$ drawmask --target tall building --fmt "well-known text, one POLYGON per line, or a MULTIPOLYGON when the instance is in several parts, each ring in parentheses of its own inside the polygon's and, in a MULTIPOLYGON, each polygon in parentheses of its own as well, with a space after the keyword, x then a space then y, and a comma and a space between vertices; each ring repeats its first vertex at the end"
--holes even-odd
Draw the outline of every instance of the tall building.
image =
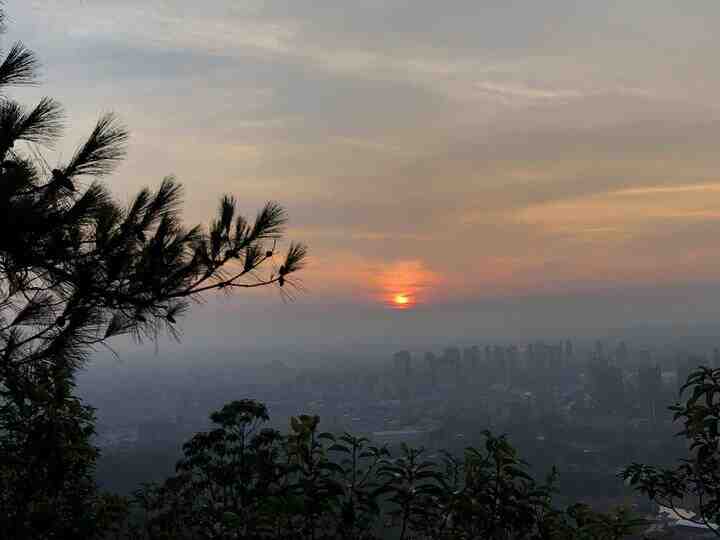
POLYGON ((591 360, 589 367, 589 390, 600 411, 604 414, 617 413, 625 409, 625 392, 622 368, 614 365, 610 365, 605 357, 596 357, 591 360))
POLYGON ((410 377, 412 373, 411 368, 411 356, 410 351, 404 350, 394 354, 393 357, 394 377, 401 379, 410 377))
POLYGON ((603 343, 599 340, 595 341, 595 346, 593 355, 594 359, 603 362, 607 360, 605 354, 604 347, 603 343))
POLYGON ((464 348, 462 366, 465 376, 465 384, 474 384, 478 382, 480 378, 480 366, 481 362, 480 355, 480 350, 478 346, 464 348))
POLYGON ((459 348, 455 347, 449 347, 444 350, 443 354, 443 358, 444 362, 450 365, 458 365, 461 360, 461 354, 459 348))
POLYGON ((660 365, 647 365, 641 366, 638 370, 638 394, 642 404, 643 408, 652 422, 656 421, 663 402, 662 389, 662 375, 660 365))
POLYGON ((442 359, 443 369, 447 382, 451 385, 457 386, 463 384, 463 374, 460 349, 456 347, 449 347, 444 350, 442 359))
POLYGON ((497 345, 493 347, 492 360, 490 367, 494 375, 494 379, 498 382, 507 385, 509 381, 509 377, 506 358, 506 351, 504 347, 497 345))
POLYGON ((480 353, 478 346, 472 346, 470 347, 466 347, 463 351, 463 367, 467 370, 473 372, 479 367, 480 353))
POLYGON ((517 377, 520 371, 520 354, 517 346, 513 345, 506 348, 505 359, 506 357, 506 365, 507 383, 510 384, 515 377, 517 377))
POLYGON ((549 354, 550 358, 550 362, 552 373, 556 376, 561 373, 566 366, 564 359, 565 358, 562 343, 559 344, 548 346, 549 354))
POLYGON ((546 374, 550 368, 550 357, 546 346, 544 342, 537 342, 531 345, 530 345, 533 368, 536 372, 546 374))
POLYGON ((634 356, 635 360, 642 365, 649 365, 653 363, 653 358, 652 351, 648 349, 643 349, 636 352, 634 356))
POLYGON ((395 397, 398 399, 407 399, 411 397, 413 388, 413 384, 411 362, 411 355, 409 351, 404 350, 394 354, 393 357, 392 385, 395 391, 395 397))
POLYGON ((526 346, 525 352, 525 367, 526 369, 534 371, 536 368, 535 350, 534 345, 531 343, 526 346))
POLYGON ((621 341, 618 345, 615 352, 615 358, 617 363, 622 367, 626 366, 629 357, 628 348, 625 342, 621 341))
POLYGON ((530 352, 530 364, 537 374, 547 377, 554 377, 561 373, 563 369, 567 364, 565 360, 566 355, 565 350, 562 344, 550 345, 543 342, 538 342, 530 345, 528 348, 530 352))
POLYGON ((437 356, 432 352, 425 352, 425 361, 430 374, 432 388, 437 389, 439 382, 439 364, 437 356))

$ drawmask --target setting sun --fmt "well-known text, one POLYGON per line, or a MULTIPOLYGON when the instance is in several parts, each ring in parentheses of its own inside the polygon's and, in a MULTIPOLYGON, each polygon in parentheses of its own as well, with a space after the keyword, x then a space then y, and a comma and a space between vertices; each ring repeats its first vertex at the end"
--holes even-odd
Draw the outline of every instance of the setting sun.
POLYGON ((433 288, 439 284, 441 280, 439 275, 426 267, 424 263, 418 260, 401 260, 386 264, 371 278, 376 289, 375 298, 385 307, 396 310, 411 310, 426 304, 430 297, 433 288))

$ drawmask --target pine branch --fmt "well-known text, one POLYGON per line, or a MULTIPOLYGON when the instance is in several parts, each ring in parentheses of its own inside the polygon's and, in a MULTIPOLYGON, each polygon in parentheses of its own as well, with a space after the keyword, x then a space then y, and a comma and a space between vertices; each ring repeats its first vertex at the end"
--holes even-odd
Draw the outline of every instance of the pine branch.
POLYGON ((35 54, 24 47, 22 43, 16 42, 10 50, 0 66, 0 87, 14 85, 31 85, 36 83, 38 69, 40 64, 35 54))
POLYGON ((13 101, 4 101, 0 103, 0 156, 3 160, 16 142, 23 141, 51 145, 60 134, 62 126, 63 111, 59 104, 50 98, 43 98, 40 102, 32 111, 28 112, 20 105, 13 101))
POLYGON ((285 225, 287 222, 286 210, 277 203, 272 201, 267 203, 264 207, 258 214, 252 229, 248 236, 253 241, 265 239, 277 239, 283 234, 285 225))
POLYGON ((42 144, 49 146, 61 135, 63 124, 64 113, 60 104, 51 98, 44 97, 40 102, 32 111, 24 116, 16 139, 42 144))
POLYGON ((120 161, 126 156, 126 146, 129 136, 127 131, 118 121, 114 114, 110 113, 101 117, 91 134, 83 145, 78 149, 68 165, 64 168, 64 174, 69 178, 82 175, 97 176, 103 176, 111 173, 120 161))

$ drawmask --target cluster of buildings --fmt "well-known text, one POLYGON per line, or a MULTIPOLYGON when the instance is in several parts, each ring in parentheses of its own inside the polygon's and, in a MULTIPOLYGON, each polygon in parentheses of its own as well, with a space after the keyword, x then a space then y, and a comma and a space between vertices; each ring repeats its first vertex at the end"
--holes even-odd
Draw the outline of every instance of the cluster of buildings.
POLYGON ((404 350, 363 361, 349 362, 340 355, 334 364, 316 365, 275 361, 253 370, 240 363, 227 362, 215 373, 208 369, 149 382, 147 377, 129 378, 125 389, 119 385, 113 402, 103 403, 104 395, 88 397, 100 416, 98 443, 106 455, 131 460, 146 452, 167 452, 170 465, 178 457, 181 444, 195 433, 210 428, 209 413, 234 399, 254 398, 268 405, 272 427, 286 430, 290 416, 306 413, 320 415, 322 430, 367 436, 375 442, 393 447, 403 442, 434 451, 441 448, 456 451, 481 443, 484 429, 509 434, 512 442, 542 472, 559 463, 568 483, 561 487, 575 497, 583 496, 583 489, 593 489, 609 500, 626 495, 616 476, 620 467, 635 460, 648 462, 673 459, 684 451, 667 407, 677 399, 679 386, 698 365, 720 366, 718 349, 640 348, 621 343, 574 344, 569 341, 453 347, 430 350, 404 350), (113 403, 129 403, 116 418, 113 403))

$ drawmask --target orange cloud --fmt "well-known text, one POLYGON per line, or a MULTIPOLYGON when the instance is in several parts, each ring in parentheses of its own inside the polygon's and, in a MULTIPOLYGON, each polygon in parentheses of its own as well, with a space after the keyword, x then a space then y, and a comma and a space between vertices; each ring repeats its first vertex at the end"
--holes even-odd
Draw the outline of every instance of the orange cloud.
POLYGON ((333 298, 337 300, 350 299, 360 302, 380 303, 390 307, 403 307, 408 308, 427 302, 438 293, 437 289, 440 284, 445 283, 438 272, 429 269, 425 263, 418 259, 399 260, 392 262, 388 262, 361 256, 357 254, 326 252, 312 255, 306 272, 301 276, 303 285, 311 298, 333 298))
POLYGON ((585 234, 590 231, 609 231, 616 232, 627 231, 658 220, 720 220, 720 183, 698 184, 642 187, 619 190, 591 196, 533 205, 522 209, 514 214, 515 221, 526 224, 538 226, 549 232, 556 232, 585 234))
POLYGON ((433 289, 439 285, 442 281, 439 275, 430 269, 420 260, 401 260, 381 267, 374 279, 374 283, 377 290, 377 298, 384 304, 397 309, 405 309, 425 302, 433 295, 433 289))
POLYGON ((641 195, 669 194, 699 192, 705 193, 712 192, 720 192, 720 183, 702 183, 698 184, 692 184, 668 186, 656 186, 636 188, 630 188, 611 192, 608 194, 618 196, 641 195))

